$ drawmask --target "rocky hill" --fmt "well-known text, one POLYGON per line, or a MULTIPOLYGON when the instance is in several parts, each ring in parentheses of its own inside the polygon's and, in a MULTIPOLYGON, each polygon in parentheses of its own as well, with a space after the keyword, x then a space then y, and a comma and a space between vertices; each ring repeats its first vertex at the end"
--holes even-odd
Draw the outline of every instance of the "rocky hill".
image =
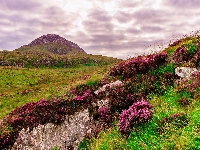
POLYGON ((86 53, 85 51, 76 44, 70 41, 69 41, 62 37, 58 35, 54 34, 46 34, 48 35, 44 35, 34 40, 30 43, 21 47, 18 49, 16 50, 29 50, 36 46, 42 46, 43 48, 44 49, 49 52, 60 55, 64 55, 69 53, 78 52, 86 53))
POLYGON ((76 44, 58 35, 54 34, 48 34, 40 37, 32 41, 30 44, 19 47, 21 48, 16 49, 13 51, 0 51, 0 66, 14 66, 30 68, 31 67, 58 67, 67 68, 67 67, 76 65, 81 64, 85 65, 110 64, 117 62, 119 59, 115 58, 98 55, 94 55, 88 54, 81 48, 76 44))

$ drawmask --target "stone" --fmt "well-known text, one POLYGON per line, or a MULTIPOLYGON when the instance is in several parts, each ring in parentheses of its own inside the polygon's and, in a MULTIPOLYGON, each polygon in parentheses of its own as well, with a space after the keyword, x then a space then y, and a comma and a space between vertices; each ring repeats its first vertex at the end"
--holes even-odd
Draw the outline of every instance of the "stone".
POLYGON ((73 147, 74 149, 78 149, 78 144, 83 140, 86 135, 91 134, 92 131, 91 126, 91 122, 92 118, 90 117, 89 116, 89 110, 87 109, 83 109, 85 110, 75 113, 75 115, 67 116, 66 117, 65 121, 60 125, 55 125, 51 123, 48 123, 44 125, 39 125, 32 130, 31 132, 29 128, 27 129, 22 129, 19 134, 19 135, 14 144, 12 148, 12 150, 18 149, 23 150, 31 149, 36 150, 50 150, 56 146, 61 150, 66 150, 68 146, 69 147, 73 147))
POLYGON ((195 68, 185 67, 179 67, 175 68, 175 75, 176 75, 182 78, 186 78, 189 79, 191 75, 192 74, 196 72, 197 72, 199 71, 195 68))
POLYGON ((109 99, 104 99, 106 100, 101 100, 97 102, 97 106, 100 108, 105 107, 109 107, 109 99))
POLYGON ((97 96, 98 94, 98 93, 106 90, 106 87, 110 87, 119 86, 123 84, 122 81, 118 80, 114 82, 112 82, 108 84, 103 85, 103 86, 94 92, 97 96))

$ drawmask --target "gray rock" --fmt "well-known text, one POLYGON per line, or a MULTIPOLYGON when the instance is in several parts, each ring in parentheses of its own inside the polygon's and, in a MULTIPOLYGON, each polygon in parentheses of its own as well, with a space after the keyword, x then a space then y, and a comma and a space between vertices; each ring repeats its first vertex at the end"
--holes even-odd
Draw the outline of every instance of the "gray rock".
POLYGON ((192 73, 193 74, 194 72, 198 72, 199 71, 195 68, 185 67, 178 67, 176 68, 175 69, 175 74, 182 78, 186 78, 189 79, 192 73))
POLYGON ((75 115, 71 116, 66 116, 65 122, 60 125, 55 125, 51 123, 46 124, 44 125, 40 125, 35 128, 34 128, 31 132, 29 128, 27 129, 22 129, 19 135, 12 148, 12 150, 20 149, 21 150, 28 150, 26 149, 33 150, 50 150, 54 147, 57 146, 61 150, 66 150, 68 146, 73 146, 75 150, 76 149, 77 149, 80 142, 86 135, 91 134, 92 131, 91 126, 91 118, 89 117, 89 113, 88 109, 85 109, 85 110, 75 113, 75 115))
POLYGON ((104 86, 100 88, 94 92, 97 96, 98 94, 98 93, 106 90, 106 87, 110 87, 119 86, 123 84, 122 81, 118 80, 116 81, 108 84, 102 85, 104 86))

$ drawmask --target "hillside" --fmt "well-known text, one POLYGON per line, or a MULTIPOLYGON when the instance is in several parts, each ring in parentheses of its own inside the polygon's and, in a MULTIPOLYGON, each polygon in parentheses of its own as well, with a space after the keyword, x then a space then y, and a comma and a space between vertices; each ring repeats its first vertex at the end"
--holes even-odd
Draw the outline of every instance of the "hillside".
MULTIPOLYGON (((14 109, 8 114, 4 114, 0 126, 0 148, 11 148, 16 149, 23 145, 33 149, 41 148, 41 144, 44 149, 63 149, 65 148, 72 149, 144 149, 200 149, 200 81, 200 37, 196 35, 197 36, 180 39, 169 45, 169 47, 158 53, 145 56, 140 56, 126 60, 120 61, 114 65, 111 62, 109 65, 99 66, 85 65, 79 66, 83 72, 78 72, 84 81, 75 85, 61 94, 38 100, 21 105, 14 109), (66 123, 70 120, 66 121, 66 116, 73 116, 78 122, 71 120, 71 124, 66 123), (91 122, 84 123, 84 119, 76 118, 79 113, 91 122), (76 130, 69 129, 70 125, 75 126, 81 126, 80 132, 76 130), (46 130, 45 126, 52 126, 53 130, 54 136, 46 130), (93 75, 89 73, 92 67, 97 67, 93 75), (61 130, 63 123, 66 128, 63 133, 55 129, 61 130), (46 134, 46 139, 42 139, 34 136, 40 136, 46 134), (70 137, 60 138, 66 134, 70 134, 70 137), (88 67, 88 75, 83 74, 88 67), (97 71, 104 66, 105 67, 101 72, 97 71), (25 139, 29 139, 28 143, 37 143, 29 145, 25 139), (71 137, 70 142, 65 141, 71 137), (98 77, 92 76, 99 73, 98 77), (87 129, 87 132, 81 129, 87 129), (88 79, 89 76, 93 78, 88 79)), ((33 88, 29 91, 23 91, 18 96, 18 101, 28 95, 34 93, 33 88)), ((28 80, 29 86, 34 88, 34 84, 40 86, 39 81, 28 80)), ((46 79, 44 84, 48 84, 51 88, 55 86, 50 84, 51 74, 46 79)), ((59 80, 58 85, 62 80, 66 80, 66 76, 58 78, 59 74, 53 81, 59 80)), ((14 87, 3 87, 8 93, 14 87)), ((42 76, 51 71, 44 68, 42 76)), ((13 75, 18 73, 9 68, 13 75)), ((5 99, 5 104, 0 108, 8 106, 5 99)), ((30 76, 27 75, 25 85, 30 76)), ((41 70, 34 68, 36 72, 41 70)), ((72 84, 75 80, 69 80, 72 84)), ((39 75, 35 74, 35 78, 39 75)), ((7 97, 3 94, 2 97, 7 97)))
POLYGON ((117 60, 119 59, 104 56, 87 54, 85 51, 76 44, 72 42, 67 40, 64 38, 54 34, 48 34, 40 37, 34 40, 29 44, 12 51, 0 51, 0 66, 15 66, 29 68, 37 67, 35 68, 44 67, 49 67, 53 68, 58 67, 65 68, 82 64, 87 65, 106 65, 114 63, 120 60, 117 60))
POLYGON ((44 35, 34 40, 30 43, 27 45, 25 45, 15 50, 18 51, 29 51, 35 49, 46 51, 50 52, 54 54, 63 55, 70 53, 75 53, 79 52, 86 53, 85 51, 76 44, 70 41, 69 41, 62 37, 58 35, 54 34, 46 34, 48 35, 44 35))

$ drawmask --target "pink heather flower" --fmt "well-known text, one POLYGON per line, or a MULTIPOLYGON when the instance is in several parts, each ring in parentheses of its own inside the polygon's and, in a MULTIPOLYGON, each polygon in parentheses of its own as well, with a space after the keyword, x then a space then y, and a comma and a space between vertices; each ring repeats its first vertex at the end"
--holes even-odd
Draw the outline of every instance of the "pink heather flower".
POLYGON ((98 109, 98 112, 102 120, 103 120, 107 122, 109 122, 111 118, 111 113, 109 108, 107 107, 102 107, 98 109))
POLYGON ((36 105, 37 106, 42 106, 40 107, 47 106, 50 104, 46 101, 48 100, 42 99, 39 101, 38 102, 36 105))
POLYGON ((120 132, 125 133, 129 132, 132 126, 135 124, 143 122, 148 121, 151 116, 150 108, 153 106, 146 101, 142 100, 142 101, 135 102, 132 106, 130 106, 128 110, 123 110, 121 114, 119 115, 119 119, 118 128, 120 132))

